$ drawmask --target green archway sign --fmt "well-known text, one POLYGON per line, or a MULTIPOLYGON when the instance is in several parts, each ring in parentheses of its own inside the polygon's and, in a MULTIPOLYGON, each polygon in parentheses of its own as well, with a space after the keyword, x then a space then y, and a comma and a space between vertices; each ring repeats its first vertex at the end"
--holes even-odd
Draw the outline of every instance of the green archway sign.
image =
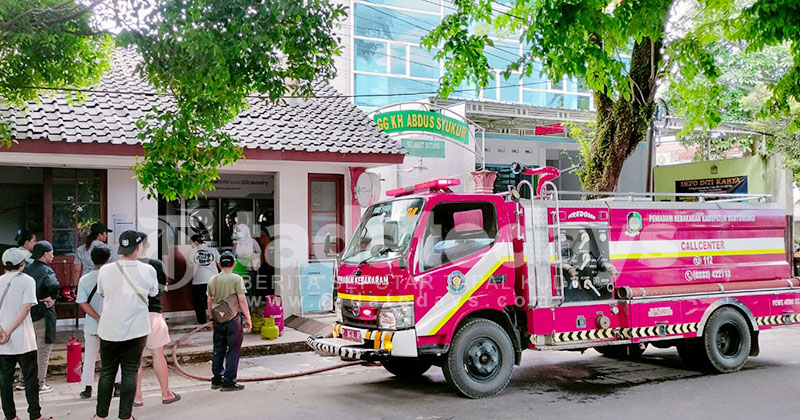
POLYGON ((391 111, 378 113, 374 115, 374 120, 378 127, 387 133, 418 132, 429 132, 469 145, 469 140, 470 132, 468 124, 458 120, 441 114, 436 112, 417 110, 403 110, 401 111, 391 111))

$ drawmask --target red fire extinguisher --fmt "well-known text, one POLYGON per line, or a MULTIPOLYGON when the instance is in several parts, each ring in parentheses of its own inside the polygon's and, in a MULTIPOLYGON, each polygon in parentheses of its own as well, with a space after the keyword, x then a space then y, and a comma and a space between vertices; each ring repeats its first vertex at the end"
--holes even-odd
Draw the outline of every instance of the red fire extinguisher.
POLYGON ((69 341, 66 346, 67 350, 67 382, 73 383, 81 381, 82 365, 81 361, 82 345, 74 336, 71 336, 69 341))

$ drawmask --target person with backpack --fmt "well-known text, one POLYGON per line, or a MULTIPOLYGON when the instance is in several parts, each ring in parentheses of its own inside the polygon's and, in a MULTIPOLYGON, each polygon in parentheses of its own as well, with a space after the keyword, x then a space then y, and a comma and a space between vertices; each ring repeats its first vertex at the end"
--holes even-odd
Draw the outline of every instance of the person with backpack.
POLYGON ((118 254, 122 255, 121 260, 104 265, 98 272, 98 292, 103 298, 103 313, 98 324, 98 334, 100 341, 101 370, 98 386, 98 393, 95 419, 104 420, 108 415, 113 392, 114 378, 118 369, 122 368, 122 376, 118 418, 124 420, 132 418, 132 408, 141 356, 151 330, 147 296, 156 296, 159 292, 155 269, 150 265, 137 260, 143 248, 141 235, 135 231, 130 230, 122 233, 119 237, 118 254))
MULTIPOLYGON (((79 395, 83 400, 91 398, 95 375, 95 368, 100 349, 100 339, 97 334, 97 328, 103 308, 103 299, 97 292, 97 280, 100 267, 108 262, 111 256, 111 249, 106 244, 98 244, 92 248, 91 255, 94 270, 79 279, 76 303, 86 313, 84 325, 84 334, 85 348, 81 381, 85 388, 79 395)), ((119 396, 119 384, 121 380, 121 373, 118 369, 114 387, 115 396, 119 396)))
POLYGON ((238 391, 245 388, 236 382, 238 367, 243 339, 243 334, 252 328, 251 317, 245 291, 244 279, 233 272, 237 260, 233 253, 227 251, 220 255, 220 267, 222 272, 212 277, 208 285, 207 294, 207 306, 209 310, 209 316, 213 321, 212 382, 211 387, 223 391, 238 391), (242 324, 242 314, 244 318, 244 330, 242 324))

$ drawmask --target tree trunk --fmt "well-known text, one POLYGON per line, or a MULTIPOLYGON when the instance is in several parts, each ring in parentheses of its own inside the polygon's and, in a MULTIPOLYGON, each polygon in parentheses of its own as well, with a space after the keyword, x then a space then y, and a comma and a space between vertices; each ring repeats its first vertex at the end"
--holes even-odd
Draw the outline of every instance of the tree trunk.
POLYGON ((661 58, 662 40, 652 41, 648 38, 644 38, 633 46, 629 72, 629 82, 631 86, 631 99, 627 100, 621 96, 615 101, 603 92, 595 92, 595 101, 597 110, 596 117, 597 128, 595 138, 592 142, 582 181, 584 189, 588 191, 616 191, 624 162, 632 155, 638 145, 644 140, 655 109, 655 94, 656 74, 661 58))

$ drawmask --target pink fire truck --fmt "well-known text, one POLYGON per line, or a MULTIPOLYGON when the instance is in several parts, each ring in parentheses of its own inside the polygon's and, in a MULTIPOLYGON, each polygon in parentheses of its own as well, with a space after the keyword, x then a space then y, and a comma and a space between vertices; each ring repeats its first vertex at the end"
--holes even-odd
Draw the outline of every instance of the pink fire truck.
POLYGON ((449 188, 459 180, 442 179, 388 192, 391 199, 369 207, 339 261, 337 281, 336 321, 332 338, 309 337, 308 344, 320 353, 337 355, 342 358, 378 361, 390 372, 405 379, 421 375, 433 365, 440 365, 448 382, 462 395, 476 399, 497 394, 509 383, 513 366, 520 363, 522 350, 576 350, 592 348, 609 357, 639 357, 648 344, 661 348, 675 346, 686 365, 723 373, 740 370, 748 357, 758 355, 758 333, 779 326, 800 323, 800 280, 792 276, 787 249, 787 224, 783 209, 753 195, 694 196, 697 202, 660 202, 643 194, 590 200, 562 200, 551 180, 559 174, 553 167, 525 171, 538 177, 536 188, 526 181, 502 194, 452 193, 449 188), (520 199, 520 191, 530 187, 532 199, 520 199))

